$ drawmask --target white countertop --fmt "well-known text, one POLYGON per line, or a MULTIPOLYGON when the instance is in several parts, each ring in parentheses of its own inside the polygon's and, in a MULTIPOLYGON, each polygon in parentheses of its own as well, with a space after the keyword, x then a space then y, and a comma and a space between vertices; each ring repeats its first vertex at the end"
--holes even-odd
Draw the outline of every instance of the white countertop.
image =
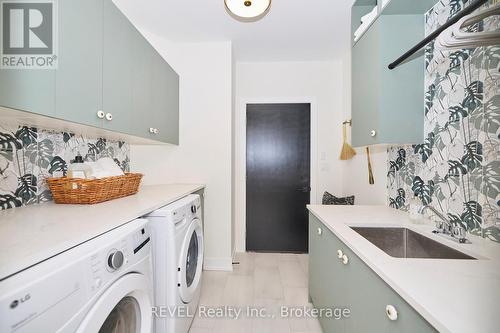
POLYGON ((0 211, 0 234, 2 238, 0 242, 0 280, 71 248, 177 200, 189 194, 204 188, 204 185, 192 184, 172 184, 168 185, 142 186, 138 194, 131 196, 94 205, 58 205, 54 203, 47 203, 0 211))
POLYGON ((500 244, 474 236, 468 236, 473 244, 460 244, 431 233, 434 225, 429 221, 424 225, 411 224, 407 213, 383 206, 326 206, 312 205, 307 208, 404 299, 440 332, 499 332, 498 319, 500 304, 500 244), (349 226, 375 226, 404 226, 442 243, 479 259, 477 260, 411 259, 397 258, 391 257, 350 228, 349 226))

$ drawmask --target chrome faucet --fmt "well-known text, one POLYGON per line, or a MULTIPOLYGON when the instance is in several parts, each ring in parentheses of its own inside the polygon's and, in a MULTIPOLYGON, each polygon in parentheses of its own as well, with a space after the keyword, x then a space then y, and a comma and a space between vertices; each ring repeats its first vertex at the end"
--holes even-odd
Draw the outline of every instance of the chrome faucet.
POLYGON ((429 205, 424 205, 419 208, 418 213, 422 214, 428 209, 432 211, 441 221, 436 221, 436 230, 432 231, 434 233, 446 236, 451 239, 459 242, 460 243, 471 243, 466 237, 466 229, 459 225, 453 226, 453 223, 448 220, 444 215, 433 207, 429 205))

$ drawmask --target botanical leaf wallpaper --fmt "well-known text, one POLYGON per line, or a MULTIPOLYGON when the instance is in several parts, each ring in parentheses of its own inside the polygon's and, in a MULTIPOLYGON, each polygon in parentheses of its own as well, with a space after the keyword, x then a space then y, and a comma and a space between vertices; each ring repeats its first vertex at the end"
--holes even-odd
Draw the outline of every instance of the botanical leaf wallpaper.
POLYGON ((88 161, 93 161, 101 157, 111 157, 125 171, 129 171, 129 161, 130 150, 129 145, 123 142, 108 141, 102 138, 94 139, 75 135, 71 133, 52 132, 24 126, 15 126, 7 127, 0 124, 0 210, 22 206, 51 200, 51 195, 45 180, 57 171, 66 172, 68 163, 79 153, 88 161))
MULTIPOLYGON (((470 49, 447 51, 435 49, 432 43, 426 48, 425 59, 425 95, 423 111, 425 112, 425 141, 421 144, 412 146, 392 147, 388 148, 388 180, 389 206, 408 211, 410 198, 416 196, 424 204, 429 204, 448 215, 451 221, 463 225, 470 232, 500 243, 500 59, 500 45, 470 49)), ((466 0, 441 0, 425 16, 427 34, 436 29, 467 4, 466 0)), ((500 17, 496 16, 472 26, 471 31, 488 31, 500 29, 500 17)))

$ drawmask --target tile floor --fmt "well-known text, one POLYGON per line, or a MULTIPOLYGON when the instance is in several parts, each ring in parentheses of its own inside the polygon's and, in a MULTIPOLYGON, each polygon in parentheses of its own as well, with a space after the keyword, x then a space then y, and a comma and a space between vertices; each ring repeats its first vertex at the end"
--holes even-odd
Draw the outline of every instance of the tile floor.
POLYGON ((242 313, 238 319, 218 318, 207 318, 208 316, 198 314, 193 323, 190 333, 222 333, 226 332, 237 333, 241 332, 250 333, 322 333, 321 328, 317 319, 309 318, 288 318, 280 316, 281 306, 288 306, 296 308, 312 307, 308 300, 308 259, 307 255, 297 254, 282 254, 242 253, 236 255, 235 260, 241 264, 233 266, 233 272, 204 271, 200 308, 211 309, 222 309, 226 306, 232 309, 242 309, 242 313), (249 307, 253 311, 264 310, 265 317, 251 316, 246 314, 249 307))

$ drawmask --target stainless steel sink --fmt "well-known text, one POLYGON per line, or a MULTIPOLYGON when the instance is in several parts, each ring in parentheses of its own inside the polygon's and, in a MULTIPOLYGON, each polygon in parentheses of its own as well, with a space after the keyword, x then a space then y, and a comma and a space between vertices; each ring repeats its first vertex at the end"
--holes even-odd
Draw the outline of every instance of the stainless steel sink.
POLYGON ((420 258, 443 259, 461 259, 476 260, 474 258, 413 231, 409 229, 401 227, 350 227, 352 229, 392 257, 403 258, 420 258))

